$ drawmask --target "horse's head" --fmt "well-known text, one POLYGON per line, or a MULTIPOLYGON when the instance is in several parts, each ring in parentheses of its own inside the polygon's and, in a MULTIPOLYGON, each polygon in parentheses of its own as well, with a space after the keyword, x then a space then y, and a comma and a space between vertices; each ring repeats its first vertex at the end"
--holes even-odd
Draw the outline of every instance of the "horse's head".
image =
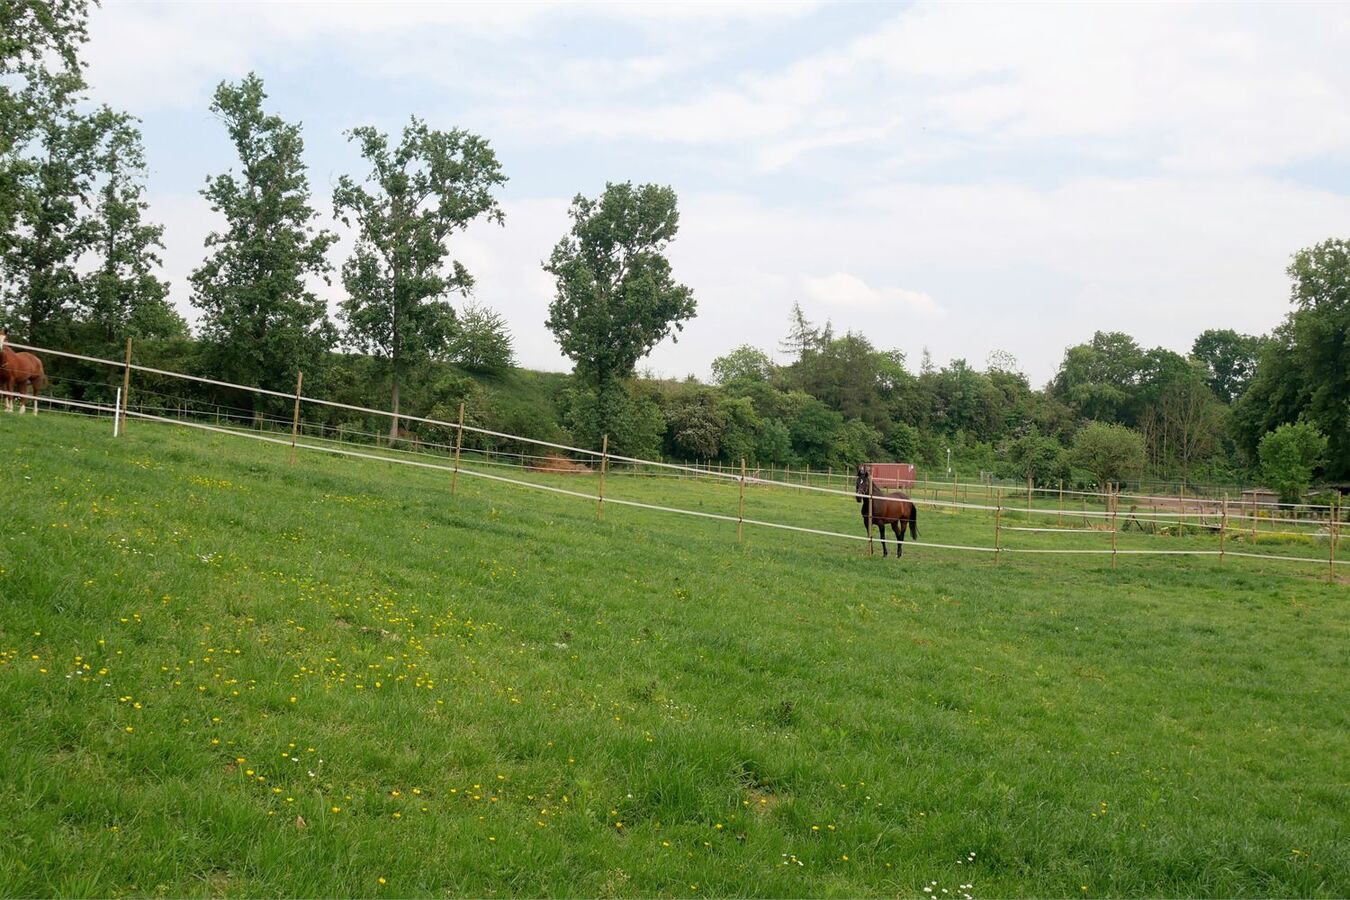
POLYGON ((855 501, 861 503, 865 497, 870 494, 870 470, 866 465, 859 464, 857 467, 857 475, 855 483, 855 501))

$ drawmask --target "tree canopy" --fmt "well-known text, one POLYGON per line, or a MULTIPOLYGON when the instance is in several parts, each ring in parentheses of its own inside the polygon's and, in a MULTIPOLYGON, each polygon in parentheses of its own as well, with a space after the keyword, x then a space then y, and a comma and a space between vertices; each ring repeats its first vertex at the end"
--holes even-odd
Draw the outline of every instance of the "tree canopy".
POLYGON ((605 430, 618 381, 633 374, 637 361, 696 314, 696 303, 691 289, 675 281, 664 252, 678 231, 677 197, 672 188, 649 184, 637 186, 629 182, 608 184, 598 201, 577 194, 570 209, 571 231, 559 241, 543 268, 555 277, 556 291, 546 323, 565 355, 575 362, 577 374, 599 397, 597 426, 605 430))
POLYGON ((357 244, 341 273, 348 296, 340 305, 346 325, 344 336, 352 345, 388 360, 392 385, 390 435, 396 435, 400 383, 406 359, 446 353, 455 330, 455 314, 445 297, 451 292, 468 293, 474 284, 469 272, 456 260, 446 270, 447 238, 481 216, 499 224, 505 219, 493 192, 506 180, 487 140, 459 129, 436 131, 414 117, 404 129, 398 145, 391 147, 388 136, 371 127, 358 127, 348 133, 372 168, 363 183, 343 174, 334 192, 334 209, 345 225, 357 224, 357 244))
POLYGON ((324 301, 310 289, 309 278, 325 277, 330 268, 324 253, 338 238, 332 233, 314 226, 300 127, 262 109, 266 96, 261 79, 251 73, 237 84, 219 83, 210 109, 223 123, 241 162, 238 175, 231 171, 209 178, 202 194, 225 220, 225 229, 211 232, 205 242, 211 254, 191 276, 194 303, 202 312, 201 328, 217 372, 227 379, 277 389, 292 388, 296 370, 316 370, 336 339, 324 301))

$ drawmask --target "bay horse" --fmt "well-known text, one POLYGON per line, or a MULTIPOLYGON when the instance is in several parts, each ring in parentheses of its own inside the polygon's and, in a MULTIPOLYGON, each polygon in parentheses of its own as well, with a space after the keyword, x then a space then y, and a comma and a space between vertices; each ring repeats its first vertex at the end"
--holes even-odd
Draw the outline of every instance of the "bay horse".
POLYGON ((14 393, 19 395, 19 414, 26 412, 27 394, 32 397, 34 415, 38 414, 38 391, 47 385, 47 381, 42 363, 36 355, 28 352, 15 352, 9 344, 7 330, 0 327, 0 390, 5 391, 5 408, 8 413, 13 411, 14 393))
POLYGON ((889 524, 897 540, 897 560, 902 556, 905 531, 907 525, 911 535, 917 541, 917 507, 904 492, 886 494, 872 482, 870 468, 860 464, 857 468, 857 477, 855 485, 855 500, 861 504, 861 511, 865 527, 870 538, 872 524, 878 527, 884 558, 887 554, 885 528, 889 524))

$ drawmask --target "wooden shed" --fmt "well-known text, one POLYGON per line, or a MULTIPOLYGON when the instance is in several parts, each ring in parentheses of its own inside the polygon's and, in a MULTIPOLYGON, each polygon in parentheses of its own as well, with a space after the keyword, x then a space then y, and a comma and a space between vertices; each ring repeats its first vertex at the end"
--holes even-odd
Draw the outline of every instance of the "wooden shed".
POLYGON ((916 480, 916 468, 914 464, 903 463, 874 462, 869 464, 872 475, 872 481, 876 486, 884 489, 901 488, 912 488, 916 480))
POLYGON ((1241 506, 1246 507, 1267 508, 1279 506, 1279 496, 1276 492, 1263 488, 1244 489, 1241 493, 1241 506))

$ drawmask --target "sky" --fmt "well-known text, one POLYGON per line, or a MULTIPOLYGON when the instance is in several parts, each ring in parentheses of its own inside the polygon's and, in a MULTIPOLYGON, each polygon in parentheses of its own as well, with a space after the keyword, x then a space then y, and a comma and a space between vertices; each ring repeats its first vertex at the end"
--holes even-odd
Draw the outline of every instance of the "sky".
MULTIPOLYGON (((571 197, 599 195, 607 182, 660 183, 679 196, 680 231, 668 250, 676 279, 693 288, 699 314, 638 366, 656 376, 709 378, 711 360, 745 343, 777 354, 794 300, 812 321, 863 333, 880 349, 900 349, 915 372, 925 347, 938 365, 959 357, 982 369, 992 351, 1010 352, 1035 386, 1052 378, 1068 346, 1110 329, 1183 353, 1207 327, 1266 333, 1290 310, 1287 266, 1297 249, 1350 232, 1350 4, 1121 4, 507 3, 107 2, 92 11, 87 54, 92 97, 141 118, 149 166, 150 218, 165 225, 164 272, 179 310, 195 322, 187 276, 204 258, 203 238, 221 223, 199 192, 208 176, 239 167, 222 125, 208 110, 215 85, 255 72, 265 81, 269 111, 302 124, 314 204, 329 228, 336 179, 367 172, 344 130, 367 124, 395 134, 414 114, 435 128, 464 128, 489 140, 509 180, 499 194, 505 226, 476 223, 449 240, 450 254, 476 278, 473 300, 498 310, 510 326, 521 366, 570 371, 544 323, 555 286, 540 264, 567 230, 571 197)), ((330 254, 336 269, 353 247, 349 234, 330 254)), ((343 293, 337 278, 321 291, 334 310, 343 293)))

